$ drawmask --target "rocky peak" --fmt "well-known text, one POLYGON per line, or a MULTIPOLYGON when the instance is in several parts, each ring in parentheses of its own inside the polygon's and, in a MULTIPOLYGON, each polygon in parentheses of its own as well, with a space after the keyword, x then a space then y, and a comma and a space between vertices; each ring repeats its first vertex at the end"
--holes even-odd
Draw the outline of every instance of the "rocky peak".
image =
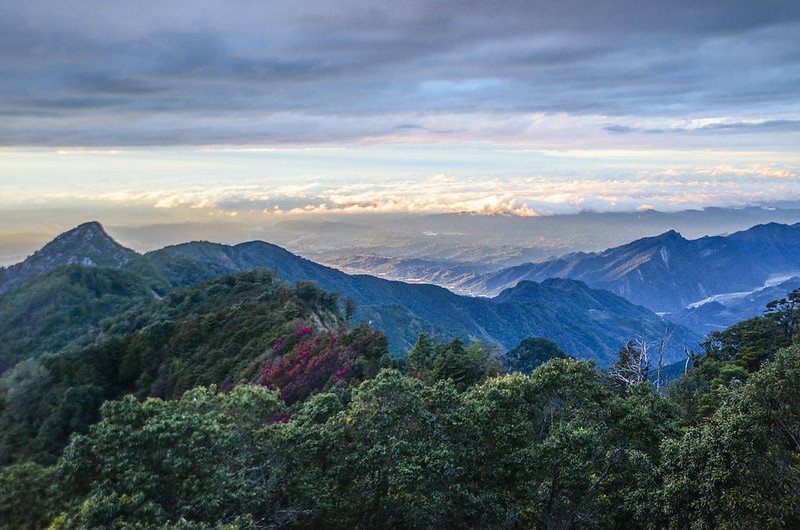
POLYGON ((23 283, 33 277, 63 265, 103 266, 117 268, 122 267, 138 254, 122 246, 107 234, 99 222, 87 222, 60 235, 21 263, 0 270, 0 292, 6 291, 23 283))

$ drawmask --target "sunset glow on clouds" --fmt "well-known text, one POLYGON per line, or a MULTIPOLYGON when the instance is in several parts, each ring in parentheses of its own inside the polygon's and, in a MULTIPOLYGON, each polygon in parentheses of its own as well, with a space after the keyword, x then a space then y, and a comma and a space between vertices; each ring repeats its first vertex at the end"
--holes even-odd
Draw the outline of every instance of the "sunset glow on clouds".
POLYGON ((205 216, 239 216, 262 217, 335 214, 457 213, 507 214, 530 217, 583 211, 633 211, 639 209, 655 209, 669 211, 710 206, 740 206, 783 201, 790 197, 800 197, 800 177, 796 168, 782 165, 724 165, 695 168, 676 166, 653 170, 620 170, 621 176, 591 176, 547 175, 498 178, 444 175, 383 179, 314 180, 296 179, 296 183, 259 184, 257 179, 245 184, 225 184, 222 178, 215 184, 207 178, 200 179, 200 185, 187 182, 178 187, 165 182, 148 189, 143 187, 104 191, 96 186, 77 189, 27 190, 18 202, 25 204, 48 203, 53 201, 123 207, 131 205, 152 209, 155 217, 167 214, 181 218, 201 218, 205 216))

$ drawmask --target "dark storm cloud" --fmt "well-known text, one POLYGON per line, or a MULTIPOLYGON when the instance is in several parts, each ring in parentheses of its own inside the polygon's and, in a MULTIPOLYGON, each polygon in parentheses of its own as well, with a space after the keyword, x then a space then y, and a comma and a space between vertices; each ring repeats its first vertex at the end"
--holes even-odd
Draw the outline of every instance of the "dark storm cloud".
MULTIPOLYGON (((466 118, 464 127, 434 127, 417 123, 414 115, 556 113, 638 117, 731 117, 731 126, 710 125, 706 132, 728 133, 740 126, 755 134, 794 130, 793 117, 800 109, 800 1, 607 1, 575 0, 487 2, 479 1, 332 2, 244 1, 217 2, 93 1, 52 2, 5 0, 0 9, 0 143, 8 145, 120 145, 347 141, 406 133, 442 134, 481 127, 466 118), (762 114, 773 116, 772 125, 746 125, 745 120, 762 114)), ((616 133, 640 132, 629 124, 611 124, 605 130, 616 133)))

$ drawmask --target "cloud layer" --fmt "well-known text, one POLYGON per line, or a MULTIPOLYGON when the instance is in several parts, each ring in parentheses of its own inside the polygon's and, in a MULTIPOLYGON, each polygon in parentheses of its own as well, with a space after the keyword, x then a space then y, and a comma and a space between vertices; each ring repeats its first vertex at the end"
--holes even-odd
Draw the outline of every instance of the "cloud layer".
POLYGON ((76 1, 5 0, 0 9, 0 144, 12 146, 252 145, 367 142, 469 142, 528 143, 540 146, 652 146, 790 149, 800 130, 800 3, 793 0, 729 1, 554 0, 369 2, 349 0, 277 1, 76 1))
POLYGON ((739 206, 775 203, 800 196, 800 175, 797 167, 774 165, 723 165, 698 168, 675 166, 623 176, 548 177, 468 178, 440 175, 423 179, 393 179, 337 183, 323 180, 281 185, 235 184, 211 186, 205 185, 118 190, 110 192, 62 189, 23 197, 20 204, 82 205, 86 210, 99 203, 110 209, 133 207, 146 212, 149 219, 190 219, 227 218, 273 220, 282 217, 324 215, 457 213, 504 214, 523 217, 575 213, 586 210, 602 212, 652 209, 676 211, 714 206, 739 206))

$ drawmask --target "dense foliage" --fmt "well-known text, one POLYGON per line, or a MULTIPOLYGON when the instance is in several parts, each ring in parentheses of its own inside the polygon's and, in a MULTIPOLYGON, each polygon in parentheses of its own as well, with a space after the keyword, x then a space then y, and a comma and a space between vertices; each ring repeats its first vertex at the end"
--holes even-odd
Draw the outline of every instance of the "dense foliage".
MULTIPOLYGON (((697 421, 704 419, 717 408, 724 392, 732 383, 745 381, 765 363, 773 359, 778 351, 794 344, 799 326, 800 308, 784 300, 779 300, 769 304, 765 315, 739 322, 725 330, 711 333, 702 344, 704 351, 699 355, 692 355, 692 370, 670 386, 669 392, 685 409, 688 417, 697 421)), ((800 289, 790 294, 789 299, 800 297, 800 289)))
POLYGON ((730 390, 719 409, 702 425, 682 430, 674 402, 642 386, 636 396, 623 397, 608 386, 590 363, 566 359, 547 362, 528 376, 519 374, 490 378, 461 392, 450 380, 429 384, 388 369, 350 391, 340 386, 312 396, 287 418, 284 402, 264 387, 242 385, 227 393, 197 388, 174 400, 128 398, 103 405, 102 420, 74 441, 53 469, 27 464, 6 468, 0 500, 4 518, 21 526, 54 518, 57 528, 90 528, 137 523, 149 527, 170 524, 324 527, 496 527, 601 528, 660 527, 689 528, 794 527, 800 520, 796 491, 800 484, 797 442, 800 431, 800 350, 785 349, 746 383, 730 390), (35 505, 24 503, 25 491, 43 492, 35 505))
POLYGON ((474 342, 467 347, 460 339, 456 338, 447 343, 442 343, 429 337, 425 334, 421 334, 416 344, 409 352, 405 360, 406 373, 432 384, 438 381, 449 380, 462 390, 490 376, 498 374, 500 367, 499 360, 493 356, 496 352, 480 342, 474 342))
POLYGON ((800 528, 800 382, 800 348, 794 346, 780 351, 744 384, 733 384, 722 391, 718 408, 704 423, 687 431, 682 437, 665 441, 663 447, 662 488, 660 492, 662 508, 673 528, 800 528))
POLYGON ((441 341, 423 334, 402 362, 389 359, 385 337, 363 325, 352 327, 340 313, 336 297, 305 283, 291 289, 264 271, 226 277, 175 292, 158 304, 144 304, 103 325, 101 336, 91 344, 20 363, 0 381, 3 456, 7 464, 0 469, 0 520, 8 528, 387 528, 797 528, 800 524, 800 346, 797 342, 798 308, 788 300, 771 306, 769 313, 710 336, 683 376, 659 393, 646 372, 645 351, 630 342, 608 370, 566 356, 549 341, 530 338, 505 355, 480 342, 441 341))
POLYGON ((506 362, 509 371, 516 371, 529 374, 537 367, 552 359, 569 357, 554 342, 542 337, 530 337, 525 339, 518 345, 507 353, 506 362))
POLYGON ((153 294, 136 275, 118 269, 73 265, 58 268, 41 276, 17 289, 0 294, 0 374, 22 360, 49 351, 57 351, 76 341, 86 344, 96 335, 103 321, 111 315, 117 315, 141 303, 153 300, 153 294))
MULTIPOLYGON (((0 380, 0 462, 32 459, 44 463, 51 462, 67 442, 70 434, 83 432, 98 419, 99 408, 103 401, 132 394, 140 398, 151 397, 173 398, 196 386, 217 384, 226 389, 245 382, 260 382, 267 367, 295 362, 297 341, 326 343, 329 354, 348 367, 347 381, 375 375, 381 363, 388 363, 385 337, 362 326, 345 332, 335 297, 306 282, 290 289, 267 271, 256 271, 217 279, 202 285, 177 291, 165 298, 162 304, 140 306, 119 318, 105 323, 103 336, 87 347, 70 349, 18 364, 0 380)), ((290 390, 302 397, 336 381, 336 374, 318 370, 307 379, 297 378, 290 390)))

